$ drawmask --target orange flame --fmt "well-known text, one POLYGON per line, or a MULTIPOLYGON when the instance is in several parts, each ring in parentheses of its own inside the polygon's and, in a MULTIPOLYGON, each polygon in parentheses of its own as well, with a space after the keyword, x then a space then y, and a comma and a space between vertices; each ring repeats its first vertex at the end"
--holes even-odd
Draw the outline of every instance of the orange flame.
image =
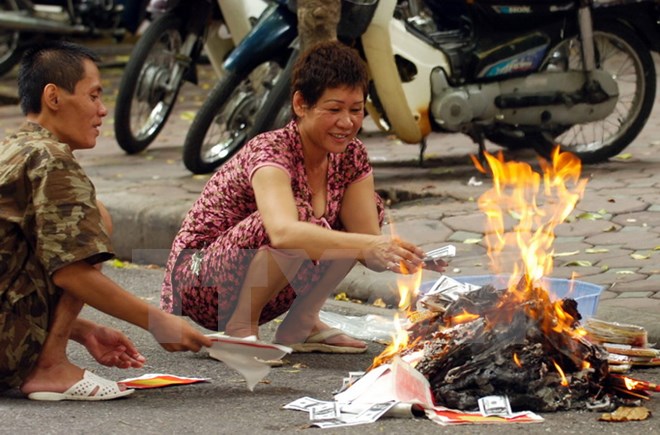
POLYGON ((469 322, 477 319, 481 316, 478 316, 480 315, 469 313, 464 308, 462 313, 451 318, 448 323, 451 325, 455 325, 469 322))
POLYGON ((389 361, 394 356, 399 354, 409 346, 409 335, 408 331, 402 328, 399 321, 399 314, 395 313, 394 317, 395 333, 393 334, 392 341, 377 357, 375 357, 370 368, 375 368, 389 361))
MULTIPOLYGON (((549 276, 553 267, 553 255, 554 229, 568 217, 583 194, 587 180, 580 178, 581 160, 569 153, 562 153, 557 147, 553 152, 551 164, 543 160, 539 163, 543 173, 536 173, 529 164, 522 162, 505 162, 501 152, 496 156, 485 154, 493 179, 493 187, 479 198, 478 205, 486 216, 486 241, 491 268, 494 273, 511 273, 506 304, 517 305, 529 299, 529 294, 544 276, 549 276)), ((544 326, 558 331, 570 329, 574 322, 573 318, 562 310, 560 304, 551 304, 554 312, 552 316, 554 323, 544 326)))
POLYGON ((515 353, 514 352, 513 357, 514 363, 520 368, 522 368, 522 364, 517 354, 515 353))
POLYGON ((639 381, 636 381, 630 378, 624 377, 623 378, 624 382, 627 389, 630 390, 635 390, 640 383, 639 381))
POLYGON ((406 311, 412 310, 411 303, 415 298, 420 287, 422 279, 422 268, 419 268, 412 273, 407 269, 404 262, 400 262, 400 266, 403 273, 397 279, 397 285, 400 297, 398 306, 399 310, 406 311))
POLYGON ((569 386, 569 383, 561 367, 553 360, 553 363, 555 367, 560 375, 562 380, 561 383, 562 386, 567 387, 569 386))
POLYGON ((582 163, 571 153, 561 153, 557 147, 553 153, 552 165, 541 160, 542 175, 533 171, 529 164, 521 162, 505 162, 501 151, 497 157, 487 153, 485 154, 493 175, 493 188, 481 196, 478 203, 487 218, 487 241, 491 263, 497 273, 502 271, 500 257, 510 238, 516 243, 522 254, 520 258, 522 263, 516 263, 519 271, 525 273, 533 282, 552 272, 552 252, 549 252, 554 240, 554 228, 568 217, 581 197, 586 186, 586 179, 579 179, 582 163), (505 232, 505 219, 507 215, 514 217, 518 222, 513 228, 513 232, 505 232), (572 184, 572 190, 566 184, 572 184), (543 190, 540 189, 543 180, 543 190))

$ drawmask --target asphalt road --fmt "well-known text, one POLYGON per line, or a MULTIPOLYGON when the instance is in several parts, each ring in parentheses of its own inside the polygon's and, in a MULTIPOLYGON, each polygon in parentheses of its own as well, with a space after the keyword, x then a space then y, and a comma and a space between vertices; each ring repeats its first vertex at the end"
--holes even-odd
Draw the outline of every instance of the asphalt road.
MULTIPOLYGON (((366 369, 383 348, 382 344, 370 343, 368 353, 360 355, 346 355, 296 354, 287 356, 287 365, 273 369, 264 382, 257 385, 254 392, 249 391, 240 375, 202 352, 198 354, 170 354, 161 349, 148 333, 130 325, 112 319, 90 308, 85 308, 83 316, 119 327, 131 336, 149 362, 141 370, 123 370, 100 367, 88 356, 82 347, 74 343, 70 349, 71 360, 103 376, 119 379, 150 373, 162 373, 209 378, 212 382, 139 391, 127 398, 108 402, 71 402, 49 403, 28 401, 16 391, 0 396, 1 434, 83 434, 87 433, 106 434, 231 433, 286 433, 302 431, 322 431, 326 433, 352 433, 358 431, 363 434, 404 433, 498 434, 509 435, 513 433, 530 434, 544 433, 561 434, 658 434, 657 416, 643 422, 609 423, 596 421, 601 413, 589 412, 560 412, 541 415, 546 419, 543 423, 526 425, 521 424, 442 427, 426 419, 382 419, 373 424, 337 429, 310 429, 307 413, 280 409, 283 405, 305 396, 331 401, 332 395, 348 372, 366 369)), ((106 273, 126 288, 151 303, 157 304, 162 271, 143 268, 121 269, 106 267, 106 273)), ((333 302, 326 306, 327 310, 348 315, 361 316, 367 313, 393 314, 377 307, 347 303, 333 302)), ((660 382, 660 368, 634 371, 633 376, 656 383, 660 382)), ((660 393, 645 404, 656 416, 660 415, 660 393)), ((276 325, 272 322, 262 328, 263 339, 269 339, 276 325)))

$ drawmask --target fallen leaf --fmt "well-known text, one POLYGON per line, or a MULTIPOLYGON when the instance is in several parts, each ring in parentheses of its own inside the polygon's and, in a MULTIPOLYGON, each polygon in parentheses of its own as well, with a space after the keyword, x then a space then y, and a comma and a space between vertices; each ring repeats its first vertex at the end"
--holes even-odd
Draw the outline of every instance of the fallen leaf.
POLYGON ((619 275, 632 275, 636 272, 628 270, 627 270, 619 270, 621 271, 616 271, 616 274, 619 275))
POLYGON ((645 260, 650 258, 650 256, 649 255, 637 254, 631 254, 631 258, 637 260, 645 260))
POLYGON ((308 366, 306 364, 302 363, 296 363, 292 365, 293 370, 294 369, 299 369, 308 368, 308 366))
POLYGON ((126 266, 126 264, 120 260, 115 258, 116 259, 111 260, 110 262, 110 266, 116 268, 125 268, 126 266))
POLYGON ((563 257, 576 255, 580 253, 580 250, 576 250, 576 251, 565 252, 555 253, 554 252, 553 257, 563 257))
POLYGON ((520 221, 522 217, 523 216, 519 213, 513 210, 511 210, 508 212, 510 216, 516 220, 520 221))
POLYGON ((616 422, 635 421, 640 421, 648 419, 651 415, 651 413, 647 408, 642 406, 636 407, 621 406, 611 413, 602 414, 599 420, 602 421, 616 422))
POLYGON ((596 220, 603 219, 603 215, 602 215, 598 213, 592 213, 586 212, 588 213, 583 213, 577 216, 577 219, 588 220, 596 220))
POLYGON ((587 267, 591 267, 592 266, 592 262, 587 260, 577 260, 565 264, 565 266, 587 267))
POLYGON ((482 240, 483 239, 473 238, 468 238, 463 241, 464 244, 477 244, 481 242, 482 240))
POLYGON ((192 121, 195 117, 195 112, 191 111, 182 111, 180 115, 180 119, 187 121, 192 121))
POLYGON ((340 301, 350 301, 350 300, 345 292, 342 292, 335 295, 334 299, 340 301))
POLYGON ((629 160, 634 157, 632 153, 623 153, 614 157, 615 160, 623 160, 621 161, 629 160))
POLYGON ((609 249, 603 248, 590 248, 585 250, 585 253, 591 254, 608 253, 609 251, 609 249))
POLYGON ((616 226, 614 225, 611 226, 603 230, 603 232, 613 232, 617 230, 616 226))
POLYGON ((377 298, 377 299, 373 301, 372 305, 376 306, 377 307, 386 308, 387 305, 385 303, 382 298, 377 298))

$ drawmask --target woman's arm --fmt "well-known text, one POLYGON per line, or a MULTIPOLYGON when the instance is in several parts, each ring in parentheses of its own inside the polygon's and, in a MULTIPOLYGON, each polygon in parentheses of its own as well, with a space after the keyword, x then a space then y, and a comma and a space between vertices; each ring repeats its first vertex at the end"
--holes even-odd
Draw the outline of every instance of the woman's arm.
POLYGON ((280 168, 267 166, 256 170, 252 178, 252 184, 255 194, 257 205, 273 247, 283 250, 301 250, 312 260, 329 259, 353 259, 366 262, 375 268, 398 270, 400 261, 404 260, 409 262, 411 267, 418 267, 421 262, 421 251, 415 245, 393 238, 379 234, 375 203, 372 193, 370 211, 366 210, 367 218, 357 218, 359 203, 369 186, 369 181, 365 179, 365 183, 347 196, 350 203, 348 217, 353 216, 349 224, 354 229, 347 232, 330 230, 311 223, 298 221, 298 214, 288 174, 280 168))

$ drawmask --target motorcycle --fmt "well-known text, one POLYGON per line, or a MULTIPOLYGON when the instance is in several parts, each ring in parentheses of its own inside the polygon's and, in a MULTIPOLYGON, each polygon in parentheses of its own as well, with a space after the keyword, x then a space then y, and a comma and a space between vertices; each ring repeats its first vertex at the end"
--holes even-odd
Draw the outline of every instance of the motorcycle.
MULTIPOLYGON (((197 113, 184 141, 183 156, 184 165, 192 172, 198 174, 211 172, 228 160, 252 137, 261 132, 283 126, 291 117, 289 96, 291 74, 299 51, 299 43, 297 37, 297 24, 296 3, 291 0, 278 0, 269 8, 223 64, 225 75, 215 86, 197 113)), ((356 2, 344 2, 337 36, 348 44, 359 37, 360 22, 365 21, 352 9, 356 2)))
POLYGON ((0 75, 7 73, 17 64, 26 48, 36 42, 53 38, 70 37, 113 37, 119 40, 125 35, 126 29, 122 22, 124 15, 124 6, 120 2, 112 0, 68 0, 64 1, 48 0, 36 2, 29 0, 0 0, 0 75))
MULTIPOLYGON (((342 21, 345 6, 351 7, 352 31, 361 34, 357 44, 369 66, 372 80, 366 106, 367 112, 381 129, 410 144, 420 144, 420 161, 423 157, 430 132, 468 134, 479 145, 479 154, 483 159, 486 139, 508 148, 531 147, 547 159, 556 145, 575 154, 585 163, 601 162, 618 154, 633 141, 648 120, 655 99, 656 85, 655 67, 650 51, 660 51, 660 8, 657 1, 647 0, 488 0, 467 2, 463 0, 344 0, 342 4, 342 21)), ((276 112, 288 103, 288 77, 282 76, 254 119, 274 121, 276 112)))
POLYGON ((280 0, 272 2, 251 30, 227 58, 222 66, 223 72, 222 78, 216 83, 195 116, 184 142, 183 151, 183 163, 192 173, 208 173, 231 157, 245 143, 254 127, 254 117, 262 108, 270 93, 282 75, 289 59, 294 58, 297 19, 295 13, 288 8, 286 0, 280 0))
POLYGON ((461 2, 443 0, 409 1, 380 0, 374 11, 374 17, 361 39, 365 57, 371 67, 374 88, 368 105, 369 113, 381 127, 408 143, 422 143, 422 156, 426 140, 431 131, 466 133, 476 141, 483 157, 485 138, 508 147, 530 146, 547 159, 556 145, 575 154, 585 163, 601 162, 619 153, 634 140, 647 121, 655 98, 656 76, 651 52, 660 50, 659 2, 628 0, 556 0, 552 1, 500 0, 461 2), (460 2, 466 12, 453 28, 439 27, 446 5, 460 2))
POLYGON ((265 0, 185 0, 151 0, 149 10, 154 19, 139 39, 132 52, 121 79, 115 109, 115 135, 118 143, 125 152, 132 154, 142 151, 152 143, 164 126, 174 106, 180 89, 185 81, 197 84, 196 65, 201 61, 203 49, 216 71, 227 55, 244 36, 267 5, 265 0))

